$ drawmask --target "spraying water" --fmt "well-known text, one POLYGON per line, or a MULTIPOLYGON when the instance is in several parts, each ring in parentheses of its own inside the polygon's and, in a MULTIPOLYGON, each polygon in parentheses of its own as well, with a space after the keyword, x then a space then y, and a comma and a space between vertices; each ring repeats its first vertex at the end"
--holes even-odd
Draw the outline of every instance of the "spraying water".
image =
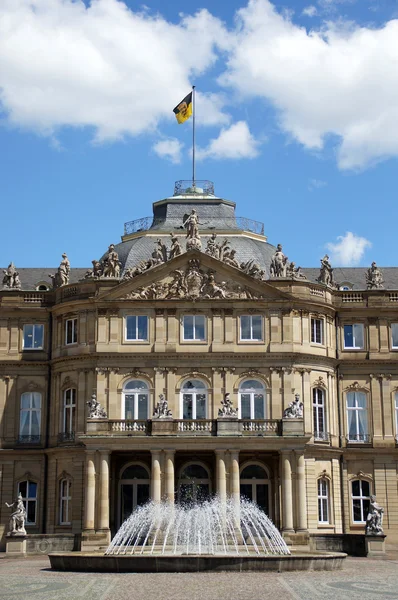
POLYGON ((290 551, 278 530, 264 512, 254 503, 242 498, 238 506, 230 498, 222 503, 218 497, 214 499, 189 505, 173 505, 168 502, 156 503, 150 502, 136 509, 122 525, 106 551, 105 555, 158 554, 174 555, 183 554, 199 555, 210 554, 234 554, 289 555, 290 551))

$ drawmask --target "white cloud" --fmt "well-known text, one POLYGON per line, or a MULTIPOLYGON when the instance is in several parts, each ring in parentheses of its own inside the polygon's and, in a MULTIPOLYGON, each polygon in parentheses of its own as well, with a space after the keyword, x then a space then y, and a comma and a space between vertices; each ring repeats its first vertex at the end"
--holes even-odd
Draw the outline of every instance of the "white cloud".
POLYGON ((315 189, 319 189, 324 187, 327 186, 327 182, 322 180, 316 179, 310 179, 308 183, 308 187, 309 191, 313 191, 315 189))
POLYGON ((233 124, 228 128, 222 129, 218 137, 211 140, 207 148, 198 148, 197 155, 199 160, 207 158, 218 159, 232 159, 253 158, 258 155, 258 148, 260 143, 253 137, 246 122, 240 121, 233 124))
POLYGON ((181 152, 184 145, 178 139, 174 138, 166 138, 168 139, 161 140, 154 144, 153 147, 154 152, 160 157, 168 160, 174 164, 179 164, 181 161, 181 152))
POLYGON ((316 6, 312 5, 308 5, 310 6, 305 7, 302 12, 302 15, 309 17, 313 17, 317 15, 318 13, 316 6))
POLYGON ((398 20, 391 20, 378 29, 356 25, 339 20, 323 23, 318 30, 309 31, 295 24, 284 14, 279 14, 269 0, 250 0, 247 6, 238 12, 238 22, 233 45, 228 54, 226 71, 220 79, 222 84, 234 88, 244 99, 251 96, 265 99, 272 102, 278 110, 281 128, 308 149, 322 149, 328 136, 335 135, 339 141, 337 156, 339 166, 343 169, 358 169, 390 156, 398 156, 398 20))
MULTIPOLYGON (((204 8, 192 16, 184 16, 178 24, 169 23, 159 15, 153 16, 148 11, 136 12, 129 10, 124 2, 116 0, 94 0, 87 6, 80 0, 2 0, 0 12, 0 102, 9 122, 51 136, 60 126, 93 127, 96 141, 117 139, 126 134, 135 135, 156 129, 160 119, 174 119, 172 109, 189 91, 192 79, 212 67, 217 58, 217 47, 226 47, 228 41, 224 26, 204 8)), ((203 101, 207 109, 202 122, 222 125, 229 121, 223 110, 223 99, 214 96, 204 96, 203 101)))
POLYGON ((346 232, 345 236, 338 236, 336 244, 331 242, 326 244, 326 247, 331 254, 331 262, 338 266, 355 266, 359 264, 366 250, 372 246, 370 241, 351 232, 346 232))

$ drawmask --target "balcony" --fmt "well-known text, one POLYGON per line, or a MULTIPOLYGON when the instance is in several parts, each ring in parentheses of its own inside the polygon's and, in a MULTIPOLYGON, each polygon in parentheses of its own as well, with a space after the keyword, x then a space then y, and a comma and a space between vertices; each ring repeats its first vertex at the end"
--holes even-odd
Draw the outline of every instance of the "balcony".
POLYGON ((150 435, 157 436, 194 436, 282 436, 282 420, 236 419, 185 419, 161 418, 151 420, 91 419, 87 420, 87 434, 98 436, 146 436, 150 435))

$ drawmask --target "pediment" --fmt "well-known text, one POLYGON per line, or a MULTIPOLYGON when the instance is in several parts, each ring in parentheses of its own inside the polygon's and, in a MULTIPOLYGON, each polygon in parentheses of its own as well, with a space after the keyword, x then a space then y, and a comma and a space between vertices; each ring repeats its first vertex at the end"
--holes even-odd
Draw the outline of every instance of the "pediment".
POLYGON ((282 292, 263 280, 253 277, 238 269, 197 250, 193 250, 151 268, 128 279, 123 279, 119 285, 96 296, 98 300, 189 300, 216 300, 229 299, 248 300, 259 299, 270 300, 281 299, 286 300, 291 298, 289 294, 282 292))

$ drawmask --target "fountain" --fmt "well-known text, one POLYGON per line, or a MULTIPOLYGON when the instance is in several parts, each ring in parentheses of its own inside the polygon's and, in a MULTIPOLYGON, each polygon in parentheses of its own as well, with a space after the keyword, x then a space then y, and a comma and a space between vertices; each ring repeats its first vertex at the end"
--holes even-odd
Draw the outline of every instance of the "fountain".
POLYGON ((51 565, 54 569, 96 572, 183 572, 206 571, 246 571, 327 570, 340 569, 346 555, 341 553, 291 552, 278 530, 265 513, 253 502, 243 499, 237 504, 230 498, 222 501, 218 497, 198 503, 176 505, 166 502, 157 503, 151 502, 136 509, 124 522, 114 537, 104 554, 79 552, 49 554, 51 565))

